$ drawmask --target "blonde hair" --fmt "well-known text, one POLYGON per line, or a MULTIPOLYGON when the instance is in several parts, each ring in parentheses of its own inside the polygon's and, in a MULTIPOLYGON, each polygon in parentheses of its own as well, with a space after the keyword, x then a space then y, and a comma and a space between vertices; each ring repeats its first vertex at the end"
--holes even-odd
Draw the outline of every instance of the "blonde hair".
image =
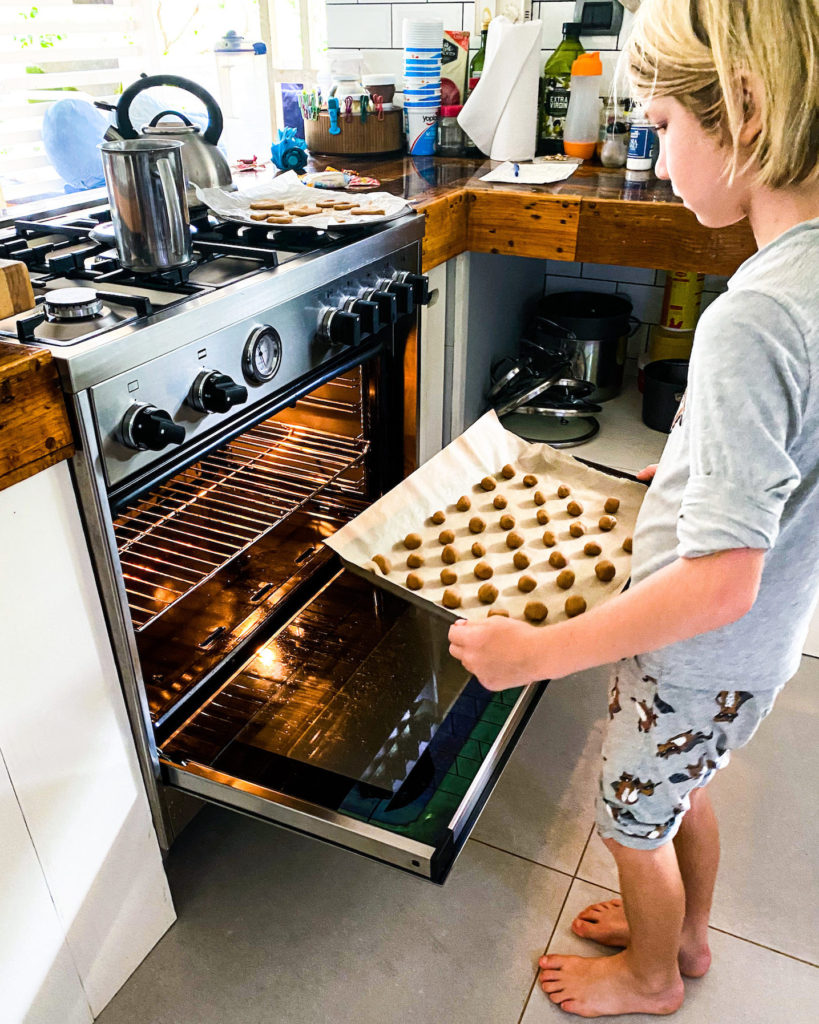
POLYGON ((643 0, 621 58, 621 68, 629 79, 636 98, 646 102, 652 97, 673 96, 695 115, 705 129, 731 145, 728 173, 731 180, 739 171, 753 166, 759 184, 775 188, 819 180, 819 2, 815 0, 643 0), (748 82, 758 111, 761 130, 747 147, 741 143, 741 134, 749 114, 748 82))

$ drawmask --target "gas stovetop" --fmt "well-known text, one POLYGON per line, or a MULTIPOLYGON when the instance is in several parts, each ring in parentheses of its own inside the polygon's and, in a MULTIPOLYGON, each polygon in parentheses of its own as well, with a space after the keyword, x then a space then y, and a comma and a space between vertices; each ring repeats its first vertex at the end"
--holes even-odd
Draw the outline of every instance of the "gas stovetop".
POLYGON ((155 274, 138 274, 122 268, 117 257, 108 207, 101 207, 77 216, 54 216, 41 219, 17 220, 12 227, 0 232, 0 258, 24 261, 29 269, 37 305, 35 309, 0 320, 0 336, 63 348, 141 320, 160 310, 182 309, 190 300, 304 257, 348 244, 350 240, 325 231, 282 232, 264 227, 221 222, 206 210, 192 213, 193 259, 187 266, 155 274))

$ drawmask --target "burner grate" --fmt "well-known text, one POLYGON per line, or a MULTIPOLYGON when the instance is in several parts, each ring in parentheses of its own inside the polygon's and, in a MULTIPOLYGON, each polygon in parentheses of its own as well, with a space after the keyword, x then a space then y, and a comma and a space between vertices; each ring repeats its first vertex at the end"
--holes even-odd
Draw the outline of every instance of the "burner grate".
POLYGON ((342 474, 361 464, 369 448, 367 441, 285 424, 270 419, 250 429, 159 486, 155 491, 124 510, 113 523, 134 628, 141 630, 293 512, 301 508, 331 482, 344 493, 342 474))

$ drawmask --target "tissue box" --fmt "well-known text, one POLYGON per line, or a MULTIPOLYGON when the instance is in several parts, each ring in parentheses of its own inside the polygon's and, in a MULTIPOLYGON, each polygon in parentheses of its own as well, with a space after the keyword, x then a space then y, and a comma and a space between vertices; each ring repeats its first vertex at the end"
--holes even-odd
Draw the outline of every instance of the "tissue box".
POLYGON ((469 31, 445 30, 443 36, 441 78, 441 102, 442 106, 461 105, 465 103, 469 60, 469 31))

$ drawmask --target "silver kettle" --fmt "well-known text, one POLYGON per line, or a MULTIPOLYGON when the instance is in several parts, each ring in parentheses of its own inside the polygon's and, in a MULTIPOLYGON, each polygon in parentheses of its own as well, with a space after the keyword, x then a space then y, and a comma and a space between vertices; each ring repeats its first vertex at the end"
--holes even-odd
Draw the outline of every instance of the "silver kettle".
POLYGON ((192 186, 197 185, 203 188, 232 186, 232 177, 228 162, 216 145, 222 133, 223 119, 220 107, 212 95, 196 83, 183 77, 169 74, 151 76, 143 75, 123 92, 116 107, 116 128, 111 128, 105 136, 110 139, 135 139, 141 136, 167 141, 178 140, 183 144, 181 152, 183 171, 188 186, 186 194, 189 207, 199 204, 192 186), (141 91, 158 86, 173 86, 185 90, 200 99, 207 109, 208 127, 203 131, 182 114, 172 110, 162 111, 138 132, 130 120, 130 108, 134 99, 141 91), (169 116, 176 120, 168 121, 169 116))

